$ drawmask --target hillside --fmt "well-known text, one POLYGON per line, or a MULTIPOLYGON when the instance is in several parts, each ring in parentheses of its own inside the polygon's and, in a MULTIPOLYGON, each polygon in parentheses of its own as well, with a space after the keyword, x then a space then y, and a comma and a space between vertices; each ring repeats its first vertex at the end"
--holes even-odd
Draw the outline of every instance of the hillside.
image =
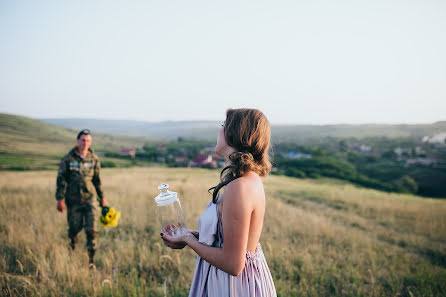
POLYGON ((442 121, 431 124, 372 124, 350 125, 345 124, 339 125, 306 125, 284 126, 273 126, 273 131, 275 134, 276 141, 293 141, 297 139, 302 142, 315 141, 313 140, 327 137, 342 138, 355 138, 359 139, 371 137, 382 137, 395 138, 412 137, 421 139, 424 136, 432 136, 437 134, 446 132, 446 121, 442 121))
MULTIPOLYGON (((405 124, 393 125, 387 124, 339 125, 272 125, 272 136, 274 141, 283 141, 300 142, 319 141, 319 139, 327 137, 345 138, 388 137, 392 138, 405 137, 411 137, 420 138, 424 136, 432 136, 446 131, 446 121, 429 124, 405 124)), ((175 139, 179 137, 206 140, 215 139, 220 122, 209 121, 155 122, 111 120, 79 119, 42 119, 42 120, 56 125, 70 128, 81 129, 85 124, 92 129, 105 133, 112 134, 121 134, 137 136, 147 136, 168 139, 175 139)))
MULTIPOLYGON (((328 180, 304 180, 278 176, 268 176, 264 182, 267 200, 265 219, 260 242, 274 280, 278 295, 284 297, 305 296, 309 297, 328 296, 403 296, 446 296, 446 201, 408 195, 392 194, 355 187, 348 183, 328 180)), ((218 181, 219 172, 214 170, 179 168, 131 168, 127 169, 104 169, 102 178, 108 201, 122 213, 118 228, 99 229, 96 270, 89 272, 84 233, 80 235, 79 248, 70 256, 67 250, 66 215, 55 212, 55 171, 3 172, 0 176, 0 267, 0 285, 3 296, 187 296, 193 273, 196 257, 192 249, 172 250, 165 248, 160 239, 154 198, 158 193, 157 186, 163 182, 169 183, 171 190, 177 191, 185 211, 188 227, 196 229, 196 222, 210 198, 207 189, 218 181)))
MULTIPOLYGON (((19 169, 32 168, 37 169, 50 168, 57 165, 63 155, 72 147, 76 144, 76 137, 78 130, 70 129, 57 126, 38 120, 20 116, 7 114, 0 114, 0 168, 19 169)), ((146 143, 152 142, 154 140, 147 137, 132 137, 94 133, 93 136, 93 148, 97 153, 105 150, 118 151, 123 147, 139 147, 146 143)))
POLYGON ((86 119, 42 119, 42 121, 69 128, 81 129, 83 123, 94 130, 109 134, 114 134, 138 136, 146 136, 164 139, 176 139, 180 137, 203 140, 215 139, 221 123, 212 121, 177 121, 155 122, 151 122, 124 120, 108 120, 86 119))

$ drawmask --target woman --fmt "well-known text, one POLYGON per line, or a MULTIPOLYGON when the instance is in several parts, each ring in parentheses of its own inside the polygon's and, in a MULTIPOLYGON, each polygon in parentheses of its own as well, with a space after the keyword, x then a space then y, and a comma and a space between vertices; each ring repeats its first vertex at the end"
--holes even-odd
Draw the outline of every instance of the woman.
POLYGON ((272 167, 268 157, 268 151, 270 143, 270 125, 263 113, 255 109, 228 109, 226 116, 226 120, 219 132, 216 147, 216 153, 229 161, 229 165, 221 171, 221 182, 213 188, 213 200, 208 205, 198 222, 198 231, 191 231, 179 237, 173 237, 166 234, 161 234, 166 246, 176 249, 184 248, 188 244, 198 255, 192 285, 189 293, 189 297, 216 296, 232 297, 239 296, 276 296, 274 284, 259 242, 262 229, 265 210, 265 195, 261 178, 267 175, 272 167), (224 187, 224 193, 219 193, 224 187))

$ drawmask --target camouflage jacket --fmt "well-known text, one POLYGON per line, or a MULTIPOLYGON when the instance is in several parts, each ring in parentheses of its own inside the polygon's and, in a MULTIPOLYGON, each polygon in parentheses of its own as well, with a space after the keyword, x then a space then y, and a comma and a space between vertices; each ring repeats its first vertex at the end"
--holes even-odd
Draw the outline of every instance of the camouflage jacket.
POLYGON ((98 158, 90 148, 87 155, 83 160, 78 154, 75 146, 69 153, 62 158, 58 172, 57 181, 56 199, 58 200, 65 199, 67 206, 78 204, 89 203, 93 202, 94 191, 93 188, 95 188, 97 194, 100 199, 102 199, 104 195, 102 189, 100 174, 100 163, 98 158))

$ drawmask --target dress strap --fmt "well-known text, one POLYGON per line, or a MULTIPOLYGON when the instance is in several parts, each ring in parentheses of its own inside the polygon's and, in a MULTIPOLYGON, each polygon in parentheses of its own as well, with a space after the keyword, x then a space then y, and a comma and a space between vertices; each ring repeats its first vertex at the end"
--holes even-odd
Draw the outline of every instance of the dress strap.
POLYGON ((223 231, 221 217, 219 210, 219 205, 221 201, 221 197, 220 195, 215 206, 215 208, 217 219, 217 229, 216 236, 217 236, 216 240, 218 247, 221 247, 223 244, 223 231))

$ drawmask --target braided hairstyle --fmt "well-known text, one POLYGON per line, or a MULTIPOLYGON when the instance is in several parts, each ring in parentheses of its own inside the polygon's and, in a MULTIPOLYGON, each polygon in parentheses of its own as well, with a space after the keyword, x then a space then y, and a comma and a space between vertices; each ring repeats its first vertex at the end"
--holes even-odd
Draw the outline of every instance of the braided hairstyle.
POLYGON ((252 171, 256 172, 261 177, 266 176, 270 171, 272 166, 268 156, 271 135, 269 122, 266 117, 261 111, 254 109, 240 108, 242 109, 228 109, 226 113, 226 120, 224 126, 224 133, 225 139, 228 145, 236 150, 236 151, 229 155, 229 165, 222 170, 220 176, 220 183, 216 186, 209 189, 209 191, 213 190, 213 203, 216 203, 218 194, 221 189, 232 181, 252 171))

